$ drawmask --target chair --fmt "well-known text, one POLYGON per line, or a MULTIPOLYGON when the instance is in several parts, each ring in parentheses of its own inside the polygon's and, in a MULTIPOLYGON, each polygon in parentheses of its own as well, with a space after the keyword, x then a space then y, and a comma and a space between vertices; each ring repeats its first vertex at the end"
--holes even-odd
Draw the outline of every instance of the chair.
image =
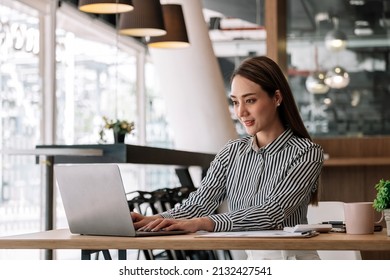
MULTIPOLYGON (((307 218, 309 224, 314 224, 321 223, 327 221, 344 221, 344 203, 339 201, 320 201, 317 206, 309 205, 308 209, 307 218)), ((333 251, 321 250, 317 252, 322 260, 362 260, 361 256, 360 251, 333 251)))

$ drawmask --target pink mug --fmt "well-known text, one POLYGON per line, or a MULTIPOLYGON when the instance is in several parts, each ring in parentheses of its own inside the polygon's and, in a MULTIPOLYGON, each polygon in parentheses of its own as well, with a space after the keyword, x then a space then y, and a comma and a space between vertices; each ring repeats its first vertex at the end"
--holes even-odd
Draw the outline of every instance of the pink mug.
POLYGON ((383 214, 379 221, 375 222, 374 219, 374 211, 372 202, 357 202, 353 203, 344 203, 344 214, 346 229, 346 234, 372 234, 374 231, 374 225, 381 222, 383 218, 383 214))

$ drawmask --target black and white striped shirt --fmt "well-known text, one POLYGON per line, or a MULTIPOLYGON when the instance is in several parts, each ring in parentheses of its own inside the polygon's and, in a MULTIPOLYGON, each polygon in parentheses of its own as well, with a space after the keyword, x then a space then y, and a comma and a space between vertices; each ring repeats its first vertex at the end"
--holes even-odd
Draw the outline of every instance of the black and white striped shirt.
POLYGON ((209 216, 215 223, 214 231, 255 230, 268 229, 274 229, 306 222, 307 208, 311 195, 317 188, 323 161, 323 151, 321 147, 307 139, 294 136, 292 130, 288 129, 271 143, 262 148, 256 148, 254 137, 248 136, 244 138, 229 141, 213 160, 207 173, 201 182, 201 186, 181 205, 162 214, 165 218, 189 218, 205 216, 209 216), (216 209, 226 199, 229 211, 225 213, 215 214, 216 209))

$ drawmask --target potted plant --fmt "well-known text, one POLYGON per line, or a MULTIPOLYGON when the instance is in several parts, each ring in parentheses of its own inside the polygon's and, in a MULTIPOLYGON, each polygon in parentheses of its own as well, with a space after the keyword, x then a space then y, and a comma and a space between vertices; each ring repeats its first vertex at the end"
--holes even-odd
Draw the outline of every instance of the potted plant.
POLYGON ((116 143, 124 143, 125 138, 126 134, 127 134, 131 133, 134 129, 134 122, 128 122, 130 121, 115 119, 117 120, 111 120, 104 116, 103 117, 104 125, 102 128, 99 133, 101 142, 106 142, 105 137, 105 130, 110 129, 114 130, 113 131, 114 141, 116 143))
POLYGON ((374 199, 373 206, 375 210, 379 212, 383 212, 383 215, 386 221, 387 235, 390 236, 390 180, 386 180, 382 179, 375 185, 375 188, 377 192, 376 198, 374 199))

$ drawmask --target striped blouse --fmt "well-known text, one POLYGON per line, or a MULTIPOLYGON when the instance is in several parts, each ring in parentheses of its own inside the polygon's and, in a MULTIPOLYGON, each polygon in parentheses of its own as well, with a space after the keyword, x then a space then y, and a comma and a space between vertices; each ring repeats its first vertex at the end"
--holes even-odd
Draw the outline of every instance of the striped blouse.
POLYGON ((166 218, 189 218, 207 216, 213 220, 215 224, 214 231, 258 230, 267 229, 275 229, 307 222, 307 209, 312 193, 316 191, 323 162, 323 151, 321 147, 307 139, 297 137, 288 129, 271 143, 261 148, 257 148, 253 137, 249 136, 239 139, 229 141, 216 156, 196 192, 192 193, 184 203, 162 214, 166 218), (217 207, 225 200, 227 200, 228 212, 216 214, 217 207))

